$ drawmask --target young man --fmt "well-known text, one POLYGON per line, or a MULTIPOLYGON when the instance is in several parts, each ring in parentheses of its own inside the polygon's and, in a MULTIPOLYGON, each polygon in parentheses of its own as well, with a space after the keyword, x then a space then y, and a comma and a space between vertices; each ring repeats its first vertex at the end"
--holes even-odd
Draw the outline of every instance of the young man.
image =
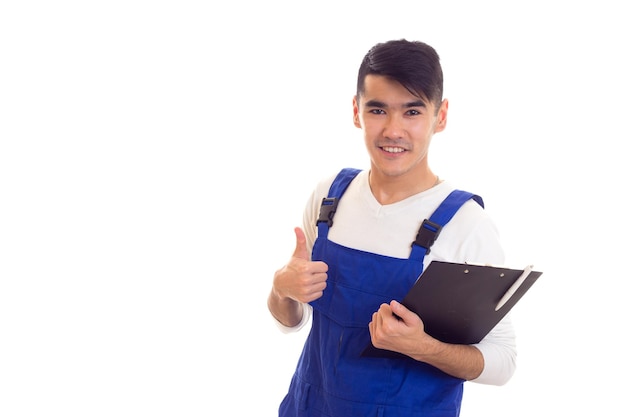
POLYGON ((428 150, 433 135, 445 129, 449 102, 443 98, 443 77, 437 52, 426 43, 395 40, 376 45, 366 54, 359 69, 356 95, 353 100, 354 125, 362 130, 371 162, 369 170, 349 170, 334 183, 335 176, 322 180, 312 194, 305 209, 302 228, 295 228, 296 246, 290 261, 275 273, 267 307, 284 332, 298 331, 312 318, 311 329, 286 396, 280 406, 279 415, 286 417, 309 416, 360 417, 373 416, 459 416, 464 382, 468 380, 486 384, 501 385, 508 381, 515 369, 516 350, 514 328, 507 316, 480 342, 474 345, 458 345, 445 343, 425 334, 422 319, 399 303, 427 265, 433 260, 490 264, 504 264, 504 255, 495 225, 476 199, 466 198, 450 213, 435 242, 419 238, 422 222, 429 219, 455 187, 437 176, 428 164, 428 150), (401 353, 405 357, 387 358, 363 356, 362 351, 371 342, 375 347, 401 353))

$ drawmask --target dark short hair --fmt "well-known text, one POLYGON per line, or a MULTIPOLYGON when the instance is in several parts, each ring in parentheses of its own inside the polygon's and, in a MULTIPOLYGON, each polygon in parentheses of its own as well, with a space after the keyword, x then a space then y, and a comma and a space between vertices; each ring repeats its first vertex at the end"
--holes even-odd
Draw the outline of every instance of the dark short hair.
POLYGON ((363 93, 365 77, 370 74, 385 76, 398 82, 413 94, 431 102, 438 108, 443 98, 443 74, 438 53, 434 48, 423 42, 400 39, 377 44, 370 49, 364 57, 359 69, 357 83, 357 99, 363 93))

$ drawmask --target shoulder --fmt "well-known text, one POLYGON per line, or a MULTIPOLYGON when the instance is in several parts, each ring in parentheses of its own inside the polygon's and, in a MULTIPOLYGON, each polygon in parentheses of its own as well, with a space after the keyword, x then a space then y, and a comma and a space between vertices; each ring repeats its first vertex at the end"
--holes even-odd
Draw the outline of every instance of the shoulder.
MULTIPOLYGON (((317 184, 314 189, 309 201, 309 204, 313 204, 313 208, 318 208, 319 204, 321 203, 322 199, 328 197, 332 185, 338 177, 340 170, 337 170, 336 172, 325 175, 317 184)), ((351 192, 360 192, 363 187, 368 187, 368 176, 366 170, 360 170, 353 180, 350 181, 348 188, 351 192)))
POLYGON ((367 171, 365 170, 353 168, 346 168, 341 170, 337 170, 332 173, 327 173, 317 184, 316 189, 315 189, 317 193, 326 197, 334 181, 338 179, 340 175, 343 170, 347 170, 351 171, 355 174, 353 179, 349 184, 358 183, 362 183, 364 178, 367 183, 367 171))
POLYGON ((454 192, 461 192, 461 201, 465 201, 460 207, 458 211, 460 217, 483 218, 488 218, 488 212, 484 210, 483 206, 484 202, 483 196, 472 191, 461 188, 452 183, 444 182, 433 189, 434 192, 432 197, 442 202, 450 195, 454 192))
MULTIPOLYGON (((331 186, 340 173, 341 169, 328 172, 318 181, 310 195, 305 208, 303 220, 303 226, 308 240, 311 245, 317 234, 316 224, 319 213, 321 203, 324 198, 328 197, 331 186)), ((349 190, 362 187, 364 182, 367 187, 367 170, 361 170, 350 184, 349 190)))
MULTIPOLYGON (((437 248, 433 247, 433 252, 444 260, 450 260, 460 262, 469 262, 499 264, 504 263, 504 251, 501 244, 498 228, 488 211, 475 201, 471 199, 463 204, 448 224, 443 228, 438 240, 437 248)), ((446 189, 439 192, 446 195, 458 188, 451 184, 447 184, 446 189)))

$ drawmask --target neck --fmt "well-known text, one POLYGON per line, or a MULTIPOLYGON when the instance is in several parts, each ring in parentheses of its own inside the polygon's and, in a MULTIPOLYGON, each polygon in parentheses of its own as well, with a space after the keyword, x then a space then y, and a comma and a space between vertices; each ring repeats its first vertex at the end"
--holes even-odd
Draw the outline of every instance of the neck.
POLYGON ((372 193, 378 202, 382 205, 386 205, 395 203, 430 189, 439 184, 442 180, 430 170, 418 178, 413 178, 386 176, 379 176, 373 175, 371 170, 369 174, 369 183, 372 193))

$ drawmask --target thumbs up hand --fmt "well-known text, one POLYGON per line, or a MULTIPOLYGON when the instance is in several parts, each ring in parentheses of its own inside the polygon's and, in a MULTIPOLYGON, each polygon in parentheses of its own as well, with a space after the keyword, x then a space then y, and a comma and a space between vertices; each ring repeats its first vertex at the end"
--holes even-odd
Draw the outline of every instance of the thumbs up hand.
POLYGON ((315 300, 321 297, 326 285, 328 267, 327 264, 321 261, 311 261, 307 247, 305 234, 301 228, 295 228, 296 242, 296 246, 292 256, 286 265, 277 271, 274 276, 273 290, 281 298, 289 298, 303 303, 307 303, 315 300))

